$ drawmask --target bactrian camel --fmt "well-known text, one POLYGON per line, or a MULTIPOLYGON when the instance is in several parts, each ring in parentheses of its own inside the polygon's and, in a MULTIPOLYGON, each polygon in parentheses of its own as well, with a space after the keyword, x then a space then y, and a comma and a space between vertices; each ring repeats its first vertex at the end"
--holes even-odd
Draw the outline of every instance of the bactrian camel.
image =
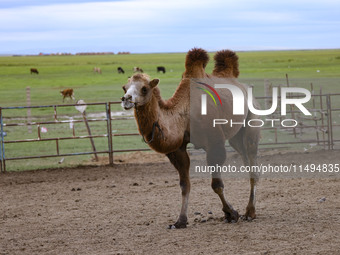
MULTIPOLYGON (((173 96, 167 100, 162 100, 158 86, 160 79, 152 79, 146 74, 134 74, 123 87, 125 93, 122 99, 122 107, 127 110, 133 108, 139 131, 146 143, 154 150, 167 156, 179 173, 180 185, 182 192, 182 205, 178 220, 169 228, 186 228, 188 219, 187 214, 188 203, 190 188, 189 171, 190 161, 187 149, 188 143, 192 143, 197 148, 203 148, 206 152, 207 165, 223 165, 226 159, 225 141, 229 140, 230 145, 241 155, 245 165, 257 165, 257 153, 260 134, 259 128, 250 127, 242 124, 230 126, 226 125, 219 125, 213 128, 210 121, 222 112, 225 119, 231 119, 236 122, 257 118, 248 109, 245 101, 245 115, 233 115, 232 93, 227 89, 216 89, 220 96, 223 104, 218 112, 211 101, 207 102, 209 114, 203 117, 208 118, 202 121, 201 108, 190 106, 190 104, 201 99, 202 90, 196 89, 190 89, 190 87, 202 87, 202 82, 211 86, 223 83, 231 84, 240 88, 247 95, 247 86, 238 82, 236 79, 239 75, 237 54, 229 50, 218 51, 214 57, 215 65, 212 75, 205 73, 205 68, 209 60, 207 52, 202 49, 193 48, 186 56, 185 69, 182 79, 173 96), (203 138, 199 134, 206 133, 203 138)), ((213 173, 211 187, 218 195, 222 202, 226 222, 238 222, 239 214, 224 197, 224 186, 220 173, 213 173)), ((256 217, 255 210, 255 194, 258 177, 256 173, 250 173, 250 194, 249 201, 243 219, 251 220, 256 217)))

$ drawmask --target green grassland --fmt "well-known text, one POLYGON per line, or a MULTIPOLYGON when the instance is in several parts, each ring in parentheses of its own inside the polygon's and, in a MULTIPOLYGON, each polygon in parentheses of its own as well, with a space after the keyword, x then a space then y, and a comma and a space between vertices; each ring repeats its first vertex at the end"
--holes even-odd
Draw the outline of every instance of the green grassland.
MULTIPOLYGON (((125 84, 129 76, 133 75, 133 66, 139 66, 153 78, 161 78, 159 86, 163 97, 168 99, 172 95, 179 83, 184 69, 185 53, 171 53, 167 54, 150 54, 73 56, 34 56, 0 57, 0 107, 19 106, 26 106, 26 86, 31 88, 31 105, 61 105, 75 102, 68 101, 62 102, 62 97, 59 92, 65 88, 74 88, 76 100, 81 99, 88 103, 118 101, 123 94, 121 87, 125 84), (166 66, 166 74, 156 72, 156 66, 166 66), (30 67, 39 69, 39 75, 30 74, 30 67), (93 67, 100 67, 103 74, 93 73, 93 67), (119 66, 125 70, 125 74, 118 74, 117 70, 119 66)), ((285 74, 289 75, 290 85, 309 89, 312 82, 317 94, 321 86, 323 93, 340 93, 340 50, 317 50, 313 51, 288 51, 238 52, 240 69, 239 81, 254 85, 255 96, 264 96, 264 80, 269 80, 275 86, 287 84, 285 74)), ((55 141, 49 142, 6 144, 6 157, 24 156, 35 155, 54 154, 56 150, 55 141)), ((6 161, 8 170, 20 170, 53 167, 60 167, 57 163, 61 158, 6 161)), ((60 141, 60 153, 91 152, 91 147, 88 139, 60 141)), ((37 126, 32 126, 32 133, 27 133, 27 126, 6 128, 8 134, 5 140, 11 140, 37 138, 37 126)), ((141 141, 141 137, 114 137, 114 149, 148 148, 141 141)), ((48 133, 41 134, 43 138, 72 136, 72 131, 67 123, 58 125, 48 125, 48 133)), ((133 120, 113 120, 113 133, 137 133, 136 126, 133 120)), ((26 122, 26 109, 19 110, 7 110, 3 112, 6 123, 26 122)), ((53 119, 53 108, 31 109, 34 122, 42 118, 46 121, 53 119)), ((59 120, 67 120, 71 117, 81 119, 78 112, 72 107, 58 107, 59 120)), ((90 155, 74 157, 68 157, 61 166, 79 164, 90 161, 90 155)), ((90 123, 92 134, 101 135, 106 133, 106 121, 90 123)), ((96 138, 95 143, 98 151, 107 150, 108 146, 106 138, 96 138)), ((76 123, 76 135, 87 135, 84 123, 76 123)), ((87 114, 106 111, 103 106, 88 106, 87 114)), ((206 69, 208 74, 213 70, 213 53, 209 53, 211 59, 206 69)), ((122 111, 120 105, 114 105, 111 111, 122 111)), ((264 141, 268 142, 274 139, 269 133, 264 141)), ((290 136, 284 140, 289 142, 295 139, 290 136)), ((340 102, 334 103, 340 108, 340 102)))
MULTIPOLYGON (((181 53, 174 54, 146 54, 83 56, 33 56, 11 57, 0 57, 0 107, 26 105, 26 87, 30 87, 32 105, 40 105, 61 104, 62 100, 59 91, 64 88, 74 88, 76 99, 82 99, 88 102, 102 102, 119 100, 122 94, 121 86, 126 83, 128 77, 132 75, 134 66, 139 66, 152 77, 157 77, 161 79, 160 88, 165 99, 170 97, 180 81, 184 68, 185 54, 181 53), (165 66, 167 70, 166 74, 156 73, 156 67, 160 65, 165 66), (92 72, 94 66, 101 67, 102 75, 92 72), (31 75, 29 71, 31 67, 37 68, 40 73, 31 75), (117 74, 117 66, 122 66, 126 74, 117 74)), ((269 79, 274 82, 285 83, 285 74, 287 73, 292 82, 299 86, 308 86, 312 81, 317 86, 322 86, 327 93, 339 91, 338 82, 340 71, 340 50, 320 50, 316 51, 282 51, 260 52, 239 52, 240 74, 240 80, 246 83, 257 85, 254 90, 258 96, 263 92, 263 79, 269 79)), ((211 59, 206 69, 208 73, 213 69, 213 53, 210 53, 211 59)))

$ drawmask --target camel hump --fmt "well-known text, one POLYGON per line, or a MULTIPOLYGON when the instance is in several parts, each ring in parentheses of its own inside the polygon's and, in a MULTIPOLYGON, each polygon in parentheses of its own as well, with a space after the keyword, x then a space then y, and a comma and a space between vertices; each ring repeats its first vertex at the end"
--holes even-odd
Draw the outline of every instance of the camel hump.
POLYGON ((238 58, 237 54, 233 51, 229 50, 221 50, 216 53, 214 57, 215 63, 215 67, 213 71, 213 75, 220 77, 224 77, 237 78, 239 75, 239 67, 238 58))
POLYGON ((199 48, 193 48, 188 52, 186 56, 186 60, 185 65, 186 69, 191 68, 193 68, 193 66, 199 66, 201 67, 203 63, 203 68, 205 68, 209 60, 209 56, 207 52, 203 49, 199 48))

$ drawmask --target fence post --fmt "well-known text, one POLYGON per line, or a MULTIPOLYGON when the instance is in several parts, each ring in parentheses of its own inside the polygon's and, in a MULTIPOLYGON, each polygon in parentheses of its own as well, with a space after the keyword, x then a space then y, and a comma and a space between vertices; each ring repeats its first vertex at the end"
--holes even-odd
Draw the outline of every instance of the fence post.
POLYGON ((112 142, 112 133, 111 116, 111 108, 109 103, 106 103, 106 108, 107 126, 108 141, 109 159, 109 164, 112 165, 113 165, 113 159, 112 142))
POLYGON ((2 113, 2 109, 0 106, 0 138, 1 142, 0 147, 0 172, 5 172, 4 158, 5 158, 4 154, 5 152, 4 143, 4 139, 3 122, 2 113))
POLYGON ((334 149, 333 136, 333 128, 332 115, 331 98, 331 94, 328 94, 327 97, 327 107, 329 110, 329 120, 330 126, 329 124, 330 128, 329 130, 330 136, 330 149, 332 150, 334 149))
MULTIPOLYGON (((295 119, 294 106, 295 105, 290 104, 290 110, 292 118, 293 119, 295 119)), ((290 85, 288 77, 288 74, 286 74, 286 80, 287 86, 289 89, 290 85)), ((296 129, 297 128, 293 127, 293 133, 295 138, 297 137, 296 133, 296 129)), ((289 93, 289 96, 290 98, 294 95, 291 93, 289 93)))
POLYGON ((332 149, 331 148, 331 124, 332 124, 330 120, 330 109, 329 94, 327 94, 326 97, 327 116, 327 130, 328 146, 328 150, 332 149))
POLYGON ((92 147, 94 153, 95 159, 97 162, 99 161, 95 146, 91 132, 86 116, 86 112, 85 110, 82 114, 84 121, 85 124, 90 138, 90 140, 92 147))
MULTIPOLYGON (((30 123, 32 119, 31 118, 31 107, 30 109, 31 103, 30 88, 31 87, 26 87, 26 97, 28 109, 27 107, 27 122, 29 122, 30 123)), ((30 125, 28 125, 28 132, 31 133, 32 133, 32 126, 30 125)))
POLYGON ((317 141, 317 145, 320 145, 319 137, 318 124, 316 108, 315 94, 313 86, 313 83, 311 83, 312 100, 313 108, 314 112, 313 115, 315 116, 313 116, 315 127, 317 141))
POLYGON ((322 130, 321 128, 323 139, 322 137, 323 141, 323 146, 325 150, 325 135, 324 120, 323 104, 322 96, 323 98, 322 91, 322 87, 320 87, 320 93, 319 91, 320 97, 320 106, 321 118, 322 130))

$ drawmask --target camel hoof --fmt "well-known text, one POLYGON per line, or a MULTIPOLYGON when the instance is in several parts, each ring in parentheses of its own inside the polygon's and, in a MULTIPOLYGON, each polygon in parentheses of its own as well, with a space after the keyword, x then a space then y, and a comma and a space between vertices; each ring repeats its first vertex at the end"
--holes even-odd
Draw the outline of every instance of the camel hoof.
POLYGON ((253 218, 249 216, 243 215, 242 214, 241 218, 243 221, 247 221, 250 222, 255 219, 255 217, 253 218))
POLYGON ((251 221, 255 219, 256 217, 255 208, 253 207, 249 207, 251 208, 247 208, 246 211, 245 215, 241 218, 245 221, 251 221))
POLYGON ((167 229, 178 229, 185 228, 187 227, 187 223, 183 223, 177 222, 174 224, 172 224, 167 227, 167 229))
POLYGON ((232 223, 233 224, 238 222, 234 220, 228 221, 230 220, 226 219, 223 221, 226 223, 232 223))
POLYGON ((239 215, 237 211, 233 210, 232 213, 225 213, 225 222, 228 223, 236 223, 238 221, 239 217, 239 215))
POLYGON ((171 225, 173 224, 169 225, 168 225, 167 229, 176 229, 175 225, 171 225))

